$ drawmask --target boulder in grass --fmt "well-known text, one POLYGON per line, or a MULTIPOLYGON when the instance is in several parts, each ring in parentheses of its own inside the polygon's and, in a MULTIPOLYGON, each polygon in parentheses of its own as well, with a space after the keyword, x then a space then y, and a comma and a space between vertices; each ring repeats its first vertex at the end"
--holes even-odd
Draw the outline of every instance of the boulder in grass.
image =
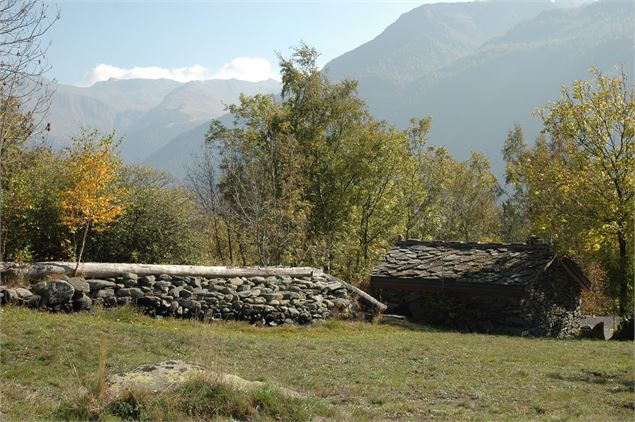
POLYGON ((298 393, 289 389, 268 384, 261 381, 249 381, 235 375, 216 372, 202 366, 177 360, 173 360, 152 364, 143 365, 130 372, 111 376, 109 380, 109 392, 111 396, 116 397, 121 395, 128 391, 141 391, 156 394, 177 387, 185 382, 194 378, 206 379, 212 382, 222 384, 238 390, 251 391, 266 387, 275 389, 288 397, 298 398, 303 397, 298 393))
POLYGON ((74 287, 66 281, 62 280, 55 280, 53 281, 46 281, 35 284, 32 288, 33 292, 41 296, 43 305, 55 306, 65 304, 70 302, 75 292, 74 287))

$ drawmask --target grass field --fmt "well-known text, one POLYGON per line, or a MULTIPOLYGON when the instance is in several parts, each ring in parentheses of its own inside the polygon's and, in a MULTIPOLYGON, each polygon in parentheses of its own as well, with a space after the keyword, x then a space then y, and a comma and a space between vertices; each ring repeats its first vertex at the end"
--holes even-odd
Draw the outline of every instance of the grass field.
POLYGON ((172 319, 156 320, 140 315, 128 308, 87 314, 51 314, 20 308, 6 307, 0 311, 1 387, 0 420, 56 419, 61 417, 60 409, 79 400, 81 388, 96 383, 100 346, 107 347, 107 375, 129 370, 141 364, 177 359, 198 363, 251 380, 265 381, 297 391, 319 404, 320 412, 308 416, 319 420, 539 420, 632 421, 635 415, 633 342, 538 339, 442 332, 411 324, 382 322, 371 324, 331 321, 307 327, 286 326, 271 328, 257 328, 241 323, 206 324, 172 319))

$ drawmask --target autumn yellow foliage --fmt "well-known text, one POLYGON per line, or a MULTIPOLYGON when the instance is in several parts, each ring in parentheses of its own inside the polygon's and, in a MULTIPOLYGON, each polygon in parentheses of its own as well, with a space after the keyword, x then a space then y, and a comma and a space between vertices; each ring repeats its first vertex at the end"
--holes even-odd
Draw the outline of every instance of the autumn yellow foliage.
POLYGON ((98 231, 102 230, 111 223, 125 211, 122 201, 125 191, 117 184, 118 174, 121 168, 121 162, 116 150, 118 145, 112 133, 102 137, 97 130, 89 131, 84 131, 79 138, 74 139, 73 147, 69 149, 65 165, 68 183, 66 188, 61 194, 60 207, 62 211, 62 223, 67 226, 73 234, 84 229, 84 233, 78 256, 78 264, 81 257, 87 234, 91 230, 98 231))

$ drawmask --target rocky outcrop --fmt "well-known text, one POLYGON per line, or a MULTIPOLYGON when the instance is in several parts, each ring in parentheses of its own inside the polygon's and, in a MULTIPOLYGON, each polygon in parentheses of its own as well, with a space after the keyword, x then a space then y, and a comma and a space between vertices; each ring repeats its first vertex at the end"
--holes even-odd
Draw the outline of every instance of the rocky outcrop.
POLYGON ((353 317, 372 312, 368 297, 356 293, 356 289, 337 279, 323 274, 298 277, 279 275, 243 277, 209 278, 190 276, 173 276, 162 274, 139 276, 133 273, 124 273, 117 277, 98 279, 88 279, 62 276, 57 280, 36 283, 29 289, 0 287, 0 300, 3 304, 10 303, 49 310, 66 312, 88 310, 97 305, 105 307, 133 304, 149 315, 159 317, 170 316, 208 321, 221 320, 243 320, 255 324, 276 325, 286 323, 306 324, 314 320, 325 319, 335 316, 353 317))

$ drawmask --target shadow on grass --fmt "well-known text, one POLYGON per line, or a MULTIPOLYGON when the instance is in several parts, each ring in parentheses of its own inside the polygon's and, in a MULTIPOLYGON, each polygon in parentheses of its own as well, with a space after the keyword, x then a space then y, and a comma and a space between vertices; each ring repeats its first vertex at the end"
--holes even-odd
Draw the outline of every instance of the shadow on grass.
POLYGON ((566 375, 559 373, 552 373, 547 376, 552 379, 573 382, 581 382, 599 385, 607 385, 607 390, 611 392, 632 392, 635 387, 635 381, 622 374, 612 374, 601 372, 588 370, 584 370, 579 373, 572 375, 566 375))
POLYGON ((424 332, 441 332, 445 331, 450 332, 450 330, 445 330, 414 322, 407 319, 399 319, 399 318, 383 316, 378 322, 379 325, 388 326, 402 329, 411 331, 424 332))

